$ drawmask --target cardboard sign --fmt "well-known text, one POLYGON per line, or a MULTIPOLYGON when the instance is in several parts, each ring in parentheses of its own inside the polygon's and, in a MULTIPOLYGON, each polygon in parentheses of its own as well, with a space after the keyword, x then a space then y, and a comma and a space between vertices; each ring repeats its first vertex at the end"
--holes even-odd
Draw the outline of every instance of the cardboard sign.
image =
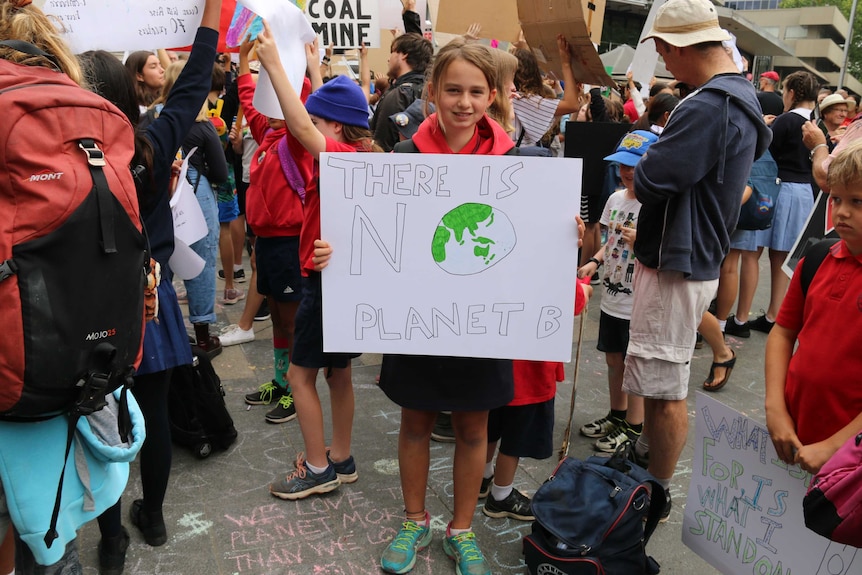
POLYGON ((112 51, 130 51, 191 45, 203 15, 204 0, 169 0, 161 2, 142 2, 138 0, 98 0, 76 1, 45 0, 42 8, 45 13, 56 17, 65 29, 63 37, 75 53, 100 49, 112 51))
POLYGON ((797 466, 788 466, 779 460, 765 425, 730 408, 703 393, 697 392, 695 448, 690 485, 685 507, 682 531, 683 542, 701 557, 723 573, 841 575, 848 575, 862 572, 862 553, 852 547, 833 543, 806 528, 801 504, 812 476, 797 466))
POLYGON ((561 70, 561 64, 557 47, 557 36, 561 34, 565 36, 573 50, 572 67, 575 79, 583 83, 604 86, 613 85, 613 81, 605 70, 594 45, 600 42, 605 6, 605 0, 564 2, 557 0, 517 0, 518 13, 523 31, 527 42, 544 68, 548 70, 561 70))
POLYGON ((461 0, 440 0, 435 31, 460 35, 465 33, 470 25, 477 22, 481 24, 480 37, 510 42, 517 41, 520 29, 518 15, 518 9, 516 0, 472 0, 468 2, 461 0))
POLYGON ((321 154, 321 236, 333 245, 333 257, 323 273, 323 316, 324 350, 328 352, 366 352, 566 361, 571 359, 577 259, 577 230, 574 219, 580 207, 580 160, 508 156, 409 154, 350 154, 321 154), (540 262, 543 254, 552 254, 552 263, 540 262))

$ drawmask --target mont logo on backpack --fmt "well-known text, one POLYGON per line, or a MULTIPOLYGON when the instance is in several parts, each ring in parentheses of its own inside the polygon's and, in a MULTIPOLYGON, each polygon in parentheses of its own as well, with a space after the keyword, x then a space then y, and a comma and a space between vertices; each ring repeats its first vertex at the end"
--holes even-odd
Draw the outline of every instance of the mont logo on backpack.
MULTIPOLYGON (((0 222, 0 375, 0 417, 8 420, 31 421, 62 414, 70 414, 69 446, 77 418, 103 408, 107 394, 128 383, 140 358, 144 321, 144 292, 149 259, 141 226, 134 181, 129 166, 134 151, 133 132, 128 120, 115 106, 71 81, 65 74, 42 67, 24 66, 0 59, 0 101, 5 117, 0 127, 0 203, 4 216, 0 222)), ((27 43, 8 41, 2 44, 23 52, 45 54, 27 43)), ((128 412, 123 408, 119 431, 129 433, 128 412)), ((54 518, 46 540, 49 547, 60 499, 58 491, 54 518)))
POLYGON ((524 538, 523 550, 530 575, 650 575, 659 573, 659 565, 645 553, 645 546, 658 523, 666 502, 664 490, 648 472, 629 461, 625 449, 620 449, 610 458, 592 456, 585 461, 572 458, 563 459, 546 483, 536 491, 532 501, 532 510, 535 517, 531 533, 524 538))

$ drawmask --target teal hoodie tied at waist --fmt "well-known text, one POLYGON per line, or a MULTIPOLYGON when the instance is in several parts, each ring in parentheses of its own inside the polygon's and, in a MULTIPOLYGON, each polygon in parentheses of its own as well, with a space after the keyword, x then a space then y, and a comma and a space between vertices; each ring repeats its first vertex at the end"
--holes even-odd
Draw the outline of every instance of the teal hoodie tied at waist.
POLYGON ((54 498, 62 470, 68 430, 68 419, 62 415, 45 421, 27 423, 0 421, 0 500, 4 495, 11 519, 21 538, 31 549, 37 562, 43 565, 51 565, 62 558, 67 543, 75 539, 77 530, 85 523, 95 518, 118 501, 128 481, 129 463, 135 458, 145 439, 145 427, 142 413, 132 394, 126 394, 133 429, 128 443, 122 443, 117 430, 117 417, 119 394, 119 389, 107 397, 108 406, 93 415, 79 419, 71 450, 67 459, 57 531, 60 537, 48 549, 43 539, 50 524, 54 498))

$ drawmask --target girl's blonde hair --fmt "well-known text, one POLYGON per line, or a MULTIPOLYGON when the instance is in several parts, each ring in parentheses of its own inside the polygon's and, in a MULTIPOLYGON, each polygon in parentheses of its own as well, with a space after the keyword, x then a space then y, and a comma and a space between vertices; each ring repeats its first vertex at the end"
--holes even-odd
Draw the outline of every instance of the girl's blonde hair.
POLYGON ((513 54, 497 49, 488 49, 497 64, 498 81, 496 86, 497 92, 493 101, 487 112, 489 116, 500 124, 508 134, 515 130, 511 122, 512 114, 512 105, 508 85, 513 82, 519 64, 518 60, 513 54))
POLYGON ((20 7, 10 0, 0 0, 0 40, 19 40, 28 42, 54 57, 55 63, 43 56, 35 56, 17 51, 11 48, 0 47, 0 58, 19 64, 58 69, 79 85, 86 88, 86 82, 78 61, 60 34, 60 30, 64 30, 62 23, 53 16, 48 16, 33 4, 20 7))
MULTIPOLYGON (((160 104, 164 104, 167 100, 170 92, 179 76, 186 64, 188 60, 178 60, 170 64, 165 70, 164 83, 162 87, 161 93, 153 102, 150 107, 151 109, 160 104)), ((201 108, 195 120, 197 122, 209 121, 208 111, 209 107, 206 98, 205 98, 201 108)))
POLYGON ((370 130, 360 127, 346 124, 342 124, 342 135, 344 142, 355 146, 360 144, 364 152, 383 152, 384 150, 377 144, 373 140, 373 134, 370 130))
POLYGON ((841 187, 848 190, 852 188, 857 188, 862 190, 862 140, 856 140, 838 153, 832 161, 829 166, 827 177, 827 183, 829 188, 841 187))
POLYGON ((459 38, 445 45, 435 57, 431 71, 426 83, 426 88, 429 92, 429 99, 435 99, 436 94, 431 93, 432 88, 435 92, 441 88, 441 81, 449 67, 455 60, 462 60, 475 66, 482 72, 488 84, 489 90, 497 89, 499 74, 496 61, 489 48, 477 43, 468 43, 459 38))

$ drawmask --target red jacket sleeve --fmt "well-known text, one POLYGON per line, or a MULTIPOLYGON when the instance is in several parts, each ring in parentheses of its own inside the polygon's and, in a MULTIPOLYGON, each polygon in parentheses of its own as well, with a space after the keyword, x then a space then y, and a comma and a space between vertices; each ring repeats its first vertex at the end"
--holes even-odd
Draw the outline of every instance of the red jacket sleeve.
POLYGON ((259 145, 262 141, 265 134, 269 128, 269 124, 267 118, 256 110, 253 105, 253 98, 256 85, 250 74, 244 74, 239 76, 237 80, 240 103, 249 126, 252 136, 259 145))

